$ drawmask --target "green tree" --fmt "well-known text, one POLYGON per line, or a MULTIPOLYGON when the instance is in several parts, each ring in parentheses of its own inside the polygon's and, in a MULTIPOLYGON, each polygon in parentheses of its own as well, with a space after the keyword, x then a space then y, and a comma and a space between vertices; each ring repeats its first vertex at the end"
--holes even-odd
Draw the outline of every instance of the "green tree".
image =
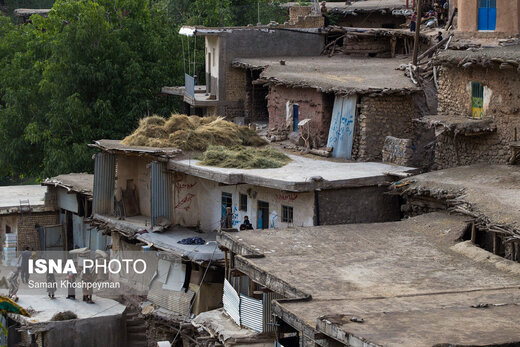
MULTIPOLYGON (((124 0, 116 2, 109 0, 56 1, 48 18, 32 16, 32 24, 10 30, 21 35, 27 35, 26 45, 35 49, 25 53, 21 48, 12 58, 6 57, 10 72, 1 82, 4 90, 5 106, 2 113, 10 115, 15 132, 10 132, 5 123, 0 130, 0 146, 8 148, 0 154, 0 162, 11 161, 13 165, 9 172, 15 175, 28 170, 20 164, 22 158, 14 158, 6 153, 13 150, 13 144, 20 140, 24 146, 36 147, 42 160, 33 160, 38 167, 37 172, 45 176, 74 171, 92 171, 92 151, 86 146, 93 140, 103 138, 122 138, 135 128, 138 119, 144 115, 154 113, 166 115, 175 108, 174 99, 158 95, 162 86, 180 83, 182 62, 179 58, 180 50, 172 49, 180 46, 179 37, 162 12, 149 9, 147 0, 124 0)), ((18 154, 22 151, 14 150, 18 154)))

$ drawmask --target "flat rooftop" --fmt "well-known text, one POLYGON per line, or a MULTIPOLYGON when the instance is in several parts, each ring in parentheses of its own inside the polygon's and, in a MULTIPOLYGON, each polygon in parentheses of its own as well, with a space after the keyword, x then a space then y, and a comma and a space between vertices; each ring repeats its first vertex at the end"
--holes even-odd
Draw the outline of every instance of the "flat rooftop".
POLYGON ((520 341, 518 306, 520 302, 520 264, 505 260, 515 271, 500 270, 492 261, 473 259, 460 250, 460 246, 495 256, 475 246, 459 241, 467 226, 466 217, 432 213, 397 222, 296 228, 281 230, 258 230, 219 234, 217 242, 235 253, 254 257, 235 256, 235 267, 255 281, 291 299, 303 298, 303 301, 273 302, 273 311, 293 326, 300 326, 308 337, 320 332, 344 343, 368 343, 387 346, 433 346, 442 343, 457 345, 486 345, 520 341), (351 317, 363 318, 363 323, 352 322, 351 317), (488 304, 487 308, 473 308, 480 304, 488 304))
POLYGON ((301 57, 244 58, 237 58, 233 60, 233 66, 237 67, 257 69, 261 68, 265 69, 255 83, 271 83, 300 88, 312 88, 322 92, 345 94, 359 94, 382 93, 386 94, 399 93, 412 93, 419 90, 403 72, 397 69, 400 65, 409 63, 408 58, 378 58, 352 57, 344 55, 336 55, 331 57, 325 56, 301 57), (285 64, 281 66, 280 62, 284 60, 285 64))
POLYGON ((232 33, 238 31, 258 31, 271 32, 275 30, 286 30, 310 33, 321 33, 321 28, 288 28, 273 26, 266 25, 258 26, 252 26, 217 27, 193 26, 182 26, 179 31, 179 35, 190 36, 219 36, 232 33))
MULTIPOLYGON (((327 2, 327 10, 337 12, 346 11, 360 11, 361 13, 365 11, 388 10, 398 9, 402 9, 406 8, 406 0, 368 0, 364 1, 354 1, 349 4, 346 2, 327 2)), ((301 6, 301 3, 295 2, 290 2, 280 5, 283 7, 296 7, 301 6)), ((412 8, 412 4, 410 2, 410 9, 412 8)))
POLYGON ((142 242, 161 250, 171 253, 175 256, 197 262, 202 262, 211 260, 216 261, 224 259, 224 254, 218 247, 216 240, 216 232, 197 232, 188 228, 177 226, 173 226, 162 232, 152 232, 150 217, 144 216, 124 217, 126 218, 121 220, 116 217, 93 214, 94 221, 102 224, 110 229, 114 229, 127 237, 134 238, 142 242), (190 245, 180 244, 177 242, 187 238, 193 238, 198 236, 207 242, 203 245, 190 245))
POLYGON ((83 194, 92 197, 93 191, 93 187, 94 175, 85 173, 71 173, 45 179, 42 185, 47 186, 51 186, 60 187, 66 189, 70 192, 74 192, 83 194))
POLYGON ((116 315, 122 314, 126 307, 115 300, 94 296, 95 304, 88 304, 80 299, 72 300, 65 299, 65 295, 59 296, 53 300, 49 299, 43 289, 41 295, 20 295, 17 304, 21 306, 25 309, 31 311, 31 317, 17 316, 18 320, 26 324, 30 324, 50 322, 52 317, 57 313, 68 311, 74 312, 78 317, 78 319, 116 315))
POLYGON ((402 180, 397 184, 402 185, 401 190, 412 193, 416 190, 426 190, 434 194, 451 194, 455 196, 458 203, 464 203, 471 212, 483 215, 495 224, 510 225, 516 228, 520 228, 520 166, 510 165, 492 165, 483 163, 469 166, 464 166, 425 173, 402 180))
POLYGON ((21 204, 24 209, 28 207, 27 200, 28 200, 32 211, 36 212, 40 212, 44 210, 45 204, 44 199, 47 188, 40 185, 19 185, 15 186, 0 186, 0 214, 18 213, 20 208, 21 201, 25 201, 21 204))
POLYGON ((486 67, 490 65, 490 63, 503 63, 503 62, 511 64, 516 67, 520 64, 520 45, 513 45, 509 46, 487 47, 468 50, 447 50, 441 51, 435 59, 435 62, 443 64, 464 64, 468 62, 472 62, 476 64, 480 64, 486 67))
POLYGON ((336 162, 309 158, 301 156, 289 155, 292 161, 280 168, 262 169, 244 169, 222 168, 200 165, 198 160, 169 160, 168 169, 211 180, 226 184, 251 184, 269 188, 298 192, 307 191, 312 191, 316 189, 329 189, 347 187, 358 187, 388 183, 389 176, 407 176, 413 174, 414 168, 399 166, 385 163, 367 162, 336 162))
POLYGON ((125 145, 119 140, 102 139, 96 141, 95 140, 93 144, 89 144, 89 147, 97 148, 103 151, 110 153, 128 154, 139 155, 147 155, 152 156, 163 157, 167 158, 174 157, 182 152, 181 150, 173 147, 161 147, 133 146, 129 146, 125 145))

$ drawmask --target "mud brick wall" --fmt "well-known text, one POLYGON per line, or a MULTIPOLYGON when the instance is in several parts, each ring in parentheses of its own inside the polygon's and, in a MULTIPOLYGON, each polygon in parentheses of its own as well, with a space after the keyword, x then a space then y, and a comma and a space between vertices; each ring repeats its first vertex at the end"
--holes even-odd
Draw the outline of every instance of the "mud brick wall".
POLYGON ((383 162, 387 162, 405 166, 410 166, 413 155, 413 144, 411 139, 404 139, 398 138, 391 136, 386 136, 384 143, 382 158, 383 162))
POLYGON ((462 136, 454 137, 453 133, 446 132, 438 136, 435 152, 435 168, 440 169, 463 165, 468 165, 481 162, 499 164, 506 163, 511 153, 508 145, 514 140, 515 128, 517 129, 518 136, 517 140, 520 140, 520 74, 513 70, 501 70, 494 68, 473 68, 465 69, 453 67, 444 67, 440 70, 439 81, 439 97, 438 114, 444 114, 471 117, 471 90, 470 85, 471 81, 483 83, 490 95, 484 106, 485 110, 484 118, 492 118, 497 127, 497 132, 476 136, 462 136))
POLYGON ((17 250, 23 250, 27 246, 34 250, 41 250, 41 247, 39 234, 35 228, 35 225, 45 226, 56 225, 59 221, 59 216, 57 212, 51 212, 47 213, 25 213, 21 215, 18 221, 17 250))
POLYGON ((326 145, 331 119, 334 96, 331 94, 325 94, 310 88, 290 88, 282 86, 271 86, 269 90, 268 99, 269 123, 269 132, 274 134, 287 133, 292 132, 292 126, 288 127, 286 123, 286 102, 295 103, 299 105, 299 121, 306 119, 311 119, 310 130, 310 142, 313 147, 320 147, 326 145))
POLYGON ((413 119, 420 117, 420 111, 417 105, 415 97, 411 95, 401 95, 397 96, 385 96, 361 97, 358 103, 359 110, 354 131, 353 155, 353 159, 363 161, 378 161, 382 160, 382 152, 384 145, 385 137, 390 136, 401 138, 412 138, 413 134, 413 119))
POLYGON ((379 57, 391 57, 391 48, 390 39, 386 37, 379 37, 377 38, 371 38, 349 39, 344 40, 343 51, 345 54, 358 55, 363 55, 374 54, 379 57))
POLYGON ((312 6, 291 6, 289 9, 289 20, 292 22, 296 22, 300 16, 304 17, 310 15, 312 11, 312 6))

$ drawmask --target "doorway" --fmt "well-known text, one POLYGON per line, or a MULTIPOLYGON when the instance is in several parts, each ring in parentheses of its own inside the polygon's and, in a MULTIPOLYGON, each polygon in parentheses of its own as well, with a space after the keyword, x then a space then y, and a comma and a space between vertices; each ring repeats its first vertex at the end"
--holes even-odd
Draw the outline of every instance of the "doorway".
POLYGON ((226 209, 227 207, 232 208, 232 193, 222 192, 221 201, 221 214, 224 219, 226 216, 226 209))
POLYGON ((297 104, 293 104, 293 110, 292 108, 293 118, 293 130, 294 132, 298 132, 299 131, 298 127, 299 119, 299 105, 297 104))
POLYGON ((269 203, 262 201, 258 201, 257 216, 257 228, 260 229, 268 229, 269 227, 269 203))

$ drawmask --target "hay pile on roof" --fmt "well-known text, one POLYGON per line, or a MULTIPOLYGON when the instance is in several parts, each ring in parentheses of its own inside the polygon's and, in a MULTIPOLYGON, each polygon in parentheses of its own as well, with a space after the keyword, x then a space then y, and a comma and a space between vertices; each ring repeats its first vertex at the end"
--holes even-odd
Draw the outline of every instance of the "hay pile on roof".
POLYGON ((164 147, 175 147, 187 151, 204 151, 211 145, 229 147, 238 145, 251 146, 262 146, 266 144, 266 141, 257 135, 255 131, 245 126, 239 126, 234 123, 225 120, 219 117, 203 117, 174 114, 167 120, 158 116, 153 116, 141 119, 139 126, 133 133, 125 138, 122 143, 126 145, 137 146, 164 147))
POLYGON ((78 318, 76 314, 74 312, 70 311, 63 311, 65 312, 60 312, 55 314, 51 319, 51 321, 60 321, 76 319, 78 318))
POLYGON ((204 165, 228 168, 250 169, 255 168, 278 168, 283 166, 289 162, 290 158, 283 153, 271 147, 255 148, 256 147, 237 146, 229 148, 222 146, 211 146, 203 153, 200 164, 204 165))

